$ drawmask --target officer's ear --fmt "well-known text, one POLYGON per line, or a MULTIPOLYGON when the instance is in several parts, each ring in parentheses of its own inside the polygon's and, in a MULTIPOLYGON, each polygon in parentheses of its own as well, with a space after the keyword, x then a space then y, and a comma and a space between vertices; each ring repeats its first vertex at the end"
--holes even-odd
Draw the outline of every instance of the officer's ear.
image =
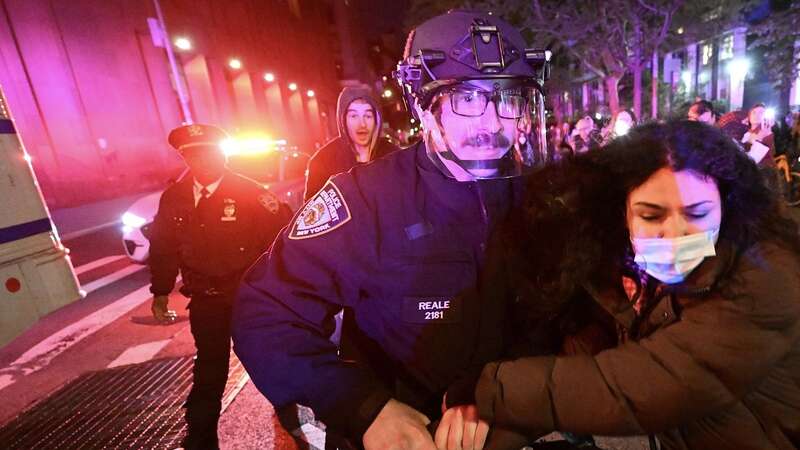
POLYGON ((424 130, 429 131, 436 129, 438 129, 438 124, 435 116, 432 111, 432 107, 427 110, 423 110, 417 102, 414 106, 416 114, 419 119, 422 126, 424 130))
POLYGON ((443 151, 448 148, 438 121, 436 115, 433 111, 433 106, 427 110, 422 110, 420 107, 417 111, 424 134, 427 138, 428 145, 434 145, 437 150, 435 151, 443 151))
POLYGON ((412 115, 420 120, 420 123, 422 123, 422 119, 423 115, 425 112, 422 108, 417 101, 414 101, 412 106, 413 110, 413 114, 412 115))

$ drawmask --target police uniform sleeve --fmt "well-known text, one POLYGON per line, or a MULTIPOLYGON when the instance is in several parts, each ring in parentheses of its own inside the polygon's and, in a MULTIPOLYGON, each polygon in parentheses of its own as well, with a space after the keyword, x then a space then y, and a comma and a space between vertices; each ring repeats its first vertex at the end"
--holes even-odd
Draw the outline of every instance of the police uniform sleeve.
POLYGON ((359 300, 359 289, 370 269, 376 266, 374 221, 350 174, 344 174, 330 181, 310 200, 278 237, 270 250, 259 259, 245 276, 235 302, 232 333, 235 351, 260 391, 279 409, 294 402, 310 406, 318 417, 331 429, 360 442, 361 437, 391 395, 368 368, 354 362, 339 359, 336 347, 329 339, 335 328, 334 315, 344 306, 352 305, 359 300))
POLYGON ((151 284, 150 291, 155 295, 168 295, 173 289, 179 269, 179 247, 176 236, 176 228, 173 199, 166 190, 160 199, 158 211, 155 216, 151 227, 150 248, 148 263, 151 274, 151 284))

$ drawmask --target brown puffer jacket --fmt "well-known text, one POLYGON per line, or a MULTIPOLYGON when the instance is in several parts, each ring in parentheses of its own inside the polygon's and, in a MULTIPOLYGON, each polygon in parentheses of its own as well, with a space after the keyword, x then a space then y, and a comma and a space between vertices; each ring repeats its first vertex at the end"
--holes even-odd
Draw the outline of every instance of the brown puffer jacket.
POLYGON ((529 357, 486 365, 476 388, 476 400, 482 417, 497 426, 521 430, 535 434, 556 430, 599 435, 632 435, 657 434, 664 449, 800 449, 800 261, 790 251, 773 244, 756 245, 739 255, 721 241, 717 246, 718 256, 705 260, 684 283, 657 296, 639 319, 619 286, 586 288, 596 301, 612 316, 630 338, 614 347, 593 355, 529 357), (728 280, 717 287, 716 282, 722 279, 728 280))

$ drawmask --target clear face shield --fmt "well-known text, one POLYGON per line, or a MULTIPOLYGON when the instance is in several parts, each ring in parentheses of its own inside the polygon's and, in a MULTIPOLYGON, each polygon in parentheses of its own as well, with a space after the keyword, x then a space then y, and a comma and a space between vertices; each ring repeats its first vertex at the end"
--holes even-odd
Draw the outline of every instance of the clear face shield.
POLYGON ((471 80, 442 88, 433 99, 429 108, 424 111, 417 110, 422 122, 424 139, 429 157, 445 174, 459 181, 516 177, 546 163, 546 151, 544 109, 544 99, 538 84, 522 79, 503 79, 491 79, 471 80))

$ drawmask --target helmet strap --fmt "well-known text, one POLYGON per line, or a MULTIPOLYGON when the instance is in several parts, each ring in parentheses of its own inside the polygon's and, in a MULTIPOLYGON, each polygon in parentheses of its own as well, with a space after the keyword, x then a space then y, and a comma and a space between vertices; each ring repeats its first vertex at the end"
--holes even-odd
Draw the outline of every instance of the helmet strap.
POLYGON ((458 158, 448 147, 447 151, 438 153, 441 157, 457 164, 466 170, 495 169, 505 168, 508 164, 508 159, 509 152, 507 151, 501 158, 489 160, 466 160, 458 158))

